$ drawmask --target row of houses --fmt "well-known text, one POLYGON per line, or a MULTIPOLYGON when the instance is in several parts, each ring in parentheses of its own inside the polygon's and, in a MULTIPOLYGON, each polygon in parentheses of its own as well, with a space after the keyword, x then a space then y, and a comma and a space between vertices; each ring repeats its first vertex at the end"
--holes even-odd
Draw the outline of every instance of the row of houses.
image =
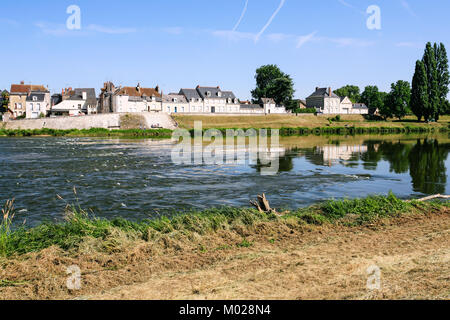
MULTIPOLYGON (((255 104, 248 101, 244 102, 238 99, 232 91, 224 91, 219 87, 206 87, 198 86, 193 89, 181 89, 175 93, 163 94, 159 87, 151 88, 145 88, 138 85, 134 87, 117 87, 111 82, 106 82, 100 92, 98 98, 94 88, 67 88, 62 90, 61 94, 51 94, 46 86, 26 84, 22 83, 10 85, 8 110, 12 118, 25 117, 29 119, 50 116, 79 116, 103 113, 125 113, 162 112, 170 114, 178 113, 191 114, 286 114, 290 112, 284 106, 276 104, 272 98, 263 98, 255 104)), ((352 103, 348 97, 340 97, 333 93, 331 88, 316 88, 315 92, 304 101, 300 101, 300 107, 316 109, 318 113, 329 114, 368 114, 368 108, 364 105, 352 103)))

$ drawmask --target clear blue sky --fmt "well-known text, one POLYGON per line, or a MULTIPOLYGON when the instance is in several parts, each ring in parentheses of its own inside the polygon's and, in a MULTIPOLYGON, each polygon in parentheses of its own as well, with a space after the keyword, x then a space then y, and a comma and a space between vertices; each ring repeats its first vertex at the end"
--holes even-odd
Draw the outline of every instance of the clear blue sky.
POLYGON ((450 0, 325 0, 317 1, 287 0, 269 24, 269 20, 283 1, 277 0, 247 0, 228 0, 224 1, 210 0, 38 0, 2 0, 0 15, 0 33, 3 44, 1 54, 0 88, 9 88, 11 83, 25 82, 48 85, 52 91, 60 92, 63 87, 95 87, 98 92, 104 81, 111 80, 116 84, 133 86, 138 82, 147 87, 158 85, 166 92, 177 91, 182 87, 209 86, 220 85, 222 89, 232 90, 242 99, 250 98, 250 90, 255 87, 254 75, 256 68, 264 64, 278 64, 285 73, 291 74, 295 82, 296 97, 303 98, 310 94, 316 86, 331 86, 335 88, 348 84, 361 86, 376 85, 387 91, 391 83, 399 79, 411 81, 415 60, 421 58, 426 41, 443 42, 450 51, 450 0), (67 7, 74 4, 81 8, 81 31, 71 31, 66 28, 67 7), (369 30, 366 26, 368 5, 378 5, 381 9, 381 30, 369 30), (267 25, 257 42, 254 37, 267 25))

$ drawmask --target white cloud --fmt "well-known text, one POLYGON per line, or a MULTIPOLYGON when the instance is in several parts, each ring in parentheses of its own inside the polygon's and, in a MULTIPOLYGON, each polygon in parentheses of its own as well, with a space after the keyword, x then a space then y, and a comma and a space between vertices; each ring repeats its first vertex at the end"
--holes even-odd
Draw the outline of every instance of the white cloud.
POLYGON ((178 35, 182 34, 184 30, 182 29, 184 28, 178 27, 166 27, 168 28, 163 28, 163 31, 170 34, 174 35, 178 35))
POLYGON ((340 47, 347 47, 351 46, 356 47, 365 47, 372 46, 376 43, 374 41, 370 41, 362 39, 352 38, 323 38, 319 40, 323 40, 337 44, 340 47))
POLYGON ((308 42, 312 41, 317 33, 317 31, 311 33, 310 34, 298 37, 297 46, 298 49, 308 42))
POLYGON ((226 30, 215 30, 217 31, 213 31, 210 33, 214 36, 226 38, 229 40, 237 41, 240 40, 254 40, 256 36, 255 34, 251 33, 241 32, 226 30))
POLYGON ((89 35, 98 33, 111 34, 125 34, 137 32, 137 29, 131 28, 121 28, 107 27, 93 24, 83 27, 79 30, 71 30, 67 29, 66 25, 60 24, 56 24, 44 22, 38 22, 34 24, 41 32, 48 35, 57 36, 74 36, 89 35))
POLYGON ((96 32, 100 33, 113 34, 126 34, 133 33, 137 32, 137 29, 133 28, 123 28, 109 27, 92 24, 87 27, 87 30, 96 32))

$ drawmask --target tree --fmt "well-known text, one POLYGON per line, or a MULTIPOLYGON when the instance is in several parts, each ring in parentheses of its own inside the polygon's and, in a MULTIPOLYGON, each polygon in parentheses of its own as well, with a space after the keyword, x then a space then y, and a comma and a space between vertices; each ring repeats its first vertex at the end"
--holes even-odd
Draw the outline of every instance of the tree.
POLYGON ((1 94, 2 99, 1 101, 0 108, 0 112, 6 112, 7 109, 9 104, 9 96, 6 91, 3 91, 1 94))
POLYGON ((439 45, 435 43, 434 46, 434 50, 436 61, 437 76, 438 88, 438 96, 439 98, 438 111, 436 114, 435 119, 438 120, 440 115, 444 114, 446 98, 449 92, 449 88, 450 80, 448 59, 446 51, 444 44, 440 43, 439 45))
POLYGON ((387 95, 386 100, 385 106, 380 112, 382 116, 389 117, 395 117, 400 120, 408 114, 411 97, 411 90, 409 82, 401 80, 391 85, 391 92, 387 95))
POLYGON ((257 69, 255 77, 256 81, 256 88, 251 92, 254 102, 257 103, 262 98, 273 98, 277 104, 282 104, 289 108, 295 105, 292 101, 295 90, 293 81, 291 77, 280 70, 280 68, 276 65, 266 65, 257 69))
POLYGON ((434 118, 436 121, 436 116, 438 119, 439 113, 439 88, 438 77, 437 62, 434 49, 430 42, 428 42, 426 47, 422 61, 423 61, 425 69, 428 82, 427 90, 428 92, 428 104, 426 105, 426 109, 424 109, 423 115, 426 121, 434 118))
POLYGON ((376 86, 367 86, 361 95, 361 102, 363 102, 369 109, 369 111, 372 115, 377 109, 380 110, 384 107, 384 104, 383 93, 379 91, 378 87, 376 86))
POLYGON ((341 97, 344 97, 348 96, 349 98, 353 103, 357 103, 361 101, 360 87, 352 85, 347 85, 339 89, 335 90, 334 89, 334 93, 341 97))
POLYGON ((419 122, 424 115, 424 111, 429 109, 428 102, 429 104, 428 87, 428 82, 425 67, 422 61, 418 60, 416 63, 416 66, 414 76, 412 82, 411 102, 410 104, 412 112, 417 116, 419 122))

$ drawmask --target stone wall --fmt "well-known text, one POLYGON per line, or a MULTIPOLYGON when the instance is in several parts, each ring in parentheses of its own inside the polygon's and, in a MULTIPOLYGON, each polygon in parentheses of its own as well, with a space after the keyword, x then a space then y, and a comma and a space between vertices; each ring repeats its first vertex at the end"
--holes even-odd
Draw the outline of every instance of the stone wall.
MULTIPOLYGON (((44 128, 64 130, 73 129, 87 129, 96 128, 117 129, 121 128, 121 118, 127 115, 124 114, 112 113, 110 114, 104 114, 75 117, 68 117, 46 118, 38 119, 16 120, 7 121, 4 124, 5 129, 40 129, 44 128)), ((176 124, 172 118, 168 114, 162 113, 137 113, 132 115, 135 116, 142 117, 142 123, 147 129, 154 125, 159 124, 162 128, 172 129, 176 129, 176 124)), ((139 129, 138 125, 135 129, 139 129)))

